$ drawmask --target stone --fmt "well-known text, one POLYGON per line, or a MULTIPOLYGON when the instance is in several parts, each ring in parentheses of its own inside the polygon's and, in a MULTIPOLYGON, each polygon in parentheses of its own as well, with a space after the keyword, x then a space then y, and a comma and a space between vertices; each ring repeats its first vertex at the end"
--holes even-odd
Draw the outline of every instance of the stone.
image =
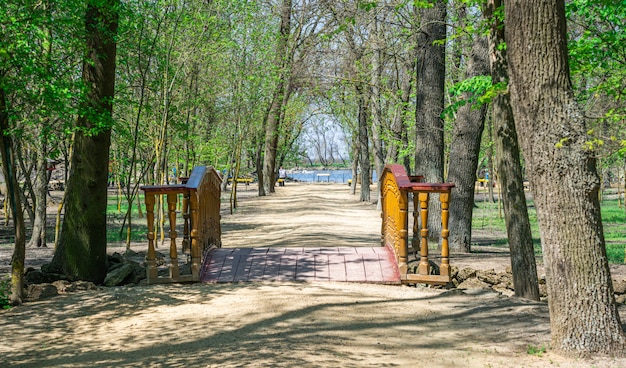
POLYGON ((32 268, 28 268, 24 275, 27 285, 34 284, 52 283, 56 281, 65 279, 67 278, 63 275, 55 273, 50 273, 40 270, 32 268))
POLYGON ((131 265, 133 269, 131 273, 125 280, 124 278, 124 283, 127 283, 138 284, 141 280, 146 279, 146 270, 143 266, 136 262, 127 260, 126 262, 131 265))
POLYGON ((626 280, 623 280, 619 281, 613 280, 613 283, 614 293, 619 295, 626 294, 626 280))
POLYGON ((81 280, 73 282, 71 287, 73 290, 71 291, 78 291, 93 290, 97 290, 98 288, 93 282, 85 281, 79 281, 81 280))
POLYGON ((496 274, 495 270, 491 269, 492 270, 484 270, 478 271, 477 270, 476 275, 478 279, 491 285, 495 285, 500 283, 500 280, 497 274, 496 274))
POLYGON ((132 264, 128 263, 124 263, 123 265, 113 270, 107 274, 103 283, 106 286, 110 287, 119 285, 133 272, 133 268, 132 264))
POLYGON ((458 285, 458 289, 490 289, 491 285, 474 277, 473 277, 464 281, 458 285))
POLYGON ((514 288, 513 280, 513 276, 511 273, 505 272, 506 273, 502 273, 498 274, 499 280, 499 285, 502 285, 509 289, 513 290, 514 288))
POLYGON ((459 268, 456 266, 452 265, 451 267, 450 265, 450 273, 451 279, 456 279, 458 275, 459 271, 459 268))
POLYGON ((56 288, 58 292, 59 293, 63 293, 75 291, 75 289, 73 286, 73 284, 66 280, 57 280, 52 283, 56 288))
POLYGON ((476 270, 468 267, 459 270, 457 276, 458 277, 456 277, 459 283, 463 283, 464 281, 468 279, 476 276, 476 270))
POLYGON ((47 283, 42 284, 37 284, 29 285, 26 291, 28 301, 36 301, 52 297, 58 295, 58 290, 54 285, 47 283))
POLYGON ((617 295, 616 298, 616 303, 622 304, 626 304, 626 294, 621 294, 623 295, 617 295))

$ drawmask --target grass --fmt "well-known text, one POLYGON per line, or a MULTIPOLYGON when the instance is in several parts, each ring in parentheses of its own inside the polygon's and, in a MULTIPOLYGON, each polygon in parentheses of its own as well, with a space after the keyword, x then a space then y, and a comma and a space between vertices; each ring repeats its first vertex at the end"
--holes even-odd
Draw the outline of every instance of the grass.
MULTIPOLYGON (((124 218, 128 209, 128 203, 123 197, 118 210, 118 198, 116 194, 108 197, 107 212, 107 242, 112 243, 121 242, 125 242, 127 236, 128 220, 124 225, 124 231, 120 233, 124 222, 124 218)), ((141 195, 133 201, 133 208, 131 212, 132 221, 131 236, 131 242, 146 242, 147 227, 146 223, 145 214, 144 196, 141 195), (137 207, 137 202, 142 205, 143 218, 140 218, 137 207)))
MULTIPOLYGON (((626 238, 626 229, 623 227, 626 222, 626 210, 623 206, 620 208, 617 199, 604 199, 601 203, 602 218, 607 254, 610 263, 617 264, 624 264, 626 238)), ((484 231, 488 234, 492 234, 495 239, 487 245, 498 247, 508 247, 508 242, 506 238, 506 229, 503 211, 498 209, 498 203, 492 203, 484 201, 477 201, 472 220, 472 228, 484 231)), ((533 203, 530 199, 527 203, 532 235, 536 254, 541 254, 541 249, 536 211, 533 203)))
POLYGON ((539 357, 542 357, 544 353, 546 353, 547 350, 545 346, 537 347, 539 346, 528 345, 527 352, 527 354, 532 355, 539 357))

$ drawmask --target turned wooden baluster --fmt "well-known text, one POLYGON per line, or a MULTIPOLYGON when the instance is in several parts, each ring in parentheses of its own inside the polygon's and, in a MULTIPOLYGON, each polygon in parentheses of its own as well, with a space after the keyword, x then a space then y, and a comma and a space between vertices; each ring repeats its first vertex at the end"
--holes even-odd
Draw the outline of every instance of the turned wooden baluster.
POLYGON ((176 207, 177 203, 178 195, 177 193, 167 193, 167 199, 169 215, 170 231, 169 230, 170 244, 170 278, 178 278, 180 274, 178 262, 176 240, 177 236, 176 225, 176 207))
POLYGON ((198 228, 199 222, 198 200, 196 192, 190 192, 189 209, 189 213, 191 225, 190 235, 191 239, 191 269, 193 279, 199 279, 200 261, 199 236, 199 232, 198 228))
POLYGON ((188 190, 183 193, 182 206, 182 216, 184 221, 183 224, 183 232, 182 249, 184 254, 190 255, 190 249, 191 249, 189 233, 190 229, 189 222, 190 221, 189 216, 189 192, 188 190))
POLYGON ((154 223, 154 217, 155 195, 151 193, 145 193, 146 214, 147 220, 148 232, 147 236, 148 240, 148 251, 146 260, 147 262, 147 278, 148 284, 151 280, 155 280, 157 277, 156 256, 155 247, 154 240, 155 242, 154 223))
POLYGON ((430 275, 430 267, 428 257, 428 236, 429 232, 428 227, 428 210, 429 192, 418 192, 418 198, 420 205, 421 231, 420 232, 421 239, 420 256, 420 262, 418 268, 418 274, 423 275, 430 275))
POLYGON ((413 224, 411 244, 413 251, 416 255, 419 249, 419 245, 421 241, 419 234, 420 230, 419 213, 419 201, 417 193, 413 192, 412 194, 413 198, 413 224))
POLYGON ((408 270, 408 199, 406 192, 397 191, 400 193, 399 204, 397 210, 397 215, 396 222, 399 243, 398 248, 398 267, 401 274, 406 274, 408 270))
POLYGON ((449 253, 449 246, 448 241, 449 231, 448 226, 449 210, 449 203, 450 191, 440 193, 440 198, 442 213, 441 211, 442 225, 442 230, 441 234, 442 238, 442 243, 441 254, 442 258, 440 268, 440 275, 445 276, 450 276, 449 253))

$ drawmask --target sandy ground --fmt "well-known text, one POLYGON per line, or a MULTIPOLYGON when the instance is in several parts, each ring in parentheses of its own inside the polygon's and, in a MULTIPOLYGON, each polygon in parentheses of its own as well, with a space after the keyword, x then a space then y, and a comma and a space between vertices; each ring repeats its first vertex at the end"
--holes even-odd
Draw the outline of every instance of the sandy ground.
MULTIPOLYGON (((548 304, 511 298, 486 290, 440 290, 424 287, 391 286, 343 283, 241 283, 213 285, 128 286, 70 293, 0 312, 0 367, 339 367, 626 367, 626 359, 598 358, 585 360, 558 356, 550 350, 548 304), (534 351, 546 349, 545 353, 529 354, 529 347, 534 351)), ((240 205, 234 215, 229 215, 228 204, 224 205, 223 246, 355 246, 376 244, 380 238, 380 217, 375 204, 361 203, 349 194, 347 186, 330 184, 289 184, 270 197, 258 198, 254 187, 239 191, 240 205)), ((453 255, 451 264, 503 270, 509 264, 505 252, 485 249, 481 252, 461 257, 453 255)), ((29 263, 35 265, 49 257, 49 250, 29 250, 29 263)), ((0 263, 6 264, 9 253, 4 246, 0 263)), ((621 307, 622 320, 626 320, 626 309, 621 307)))

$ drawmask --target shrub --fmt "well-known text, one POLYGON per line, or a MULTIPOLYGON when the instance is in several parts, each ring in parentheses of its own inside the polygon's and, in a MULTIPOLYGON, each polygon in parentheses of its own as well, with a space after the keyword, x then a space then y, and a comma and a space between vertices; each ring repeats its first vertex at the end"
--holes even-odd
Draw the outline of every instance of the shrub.
POLYGON ((3 278, 1 279, 0 280, 0 309, 7 309, 11 308, 10 299, 9 300, 11 289, 10 279, 8 278, 3 278))

